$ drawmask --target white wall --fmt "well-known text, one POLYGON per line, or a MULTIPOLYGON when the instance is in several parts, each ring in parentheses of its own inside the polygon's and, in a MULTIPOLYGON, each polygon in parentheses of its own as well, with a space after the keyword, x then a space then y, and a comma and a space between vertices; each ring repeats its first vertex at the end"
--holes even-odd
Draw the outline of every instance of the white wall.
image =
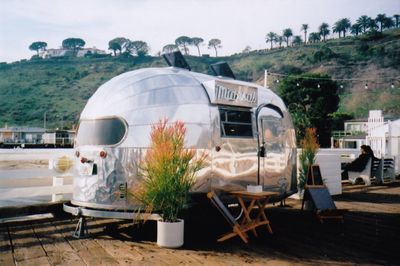
MULTIPOLYGON (((320 167, 321 173, 324 183, 327 187, 331 195, 335 195, 342 194, 341 173, 341 162, 350 162, 359 156, 361 150, 357 149, 319 149, 319 150, 316 156, 316 162, 320 167)), ((299 156, 301 149, 297 149, 297 155, 299 156)), ((299 169, 296 170, 299 176, 299 169)), ((296 166, 299 167, 299 162, 296 166)))

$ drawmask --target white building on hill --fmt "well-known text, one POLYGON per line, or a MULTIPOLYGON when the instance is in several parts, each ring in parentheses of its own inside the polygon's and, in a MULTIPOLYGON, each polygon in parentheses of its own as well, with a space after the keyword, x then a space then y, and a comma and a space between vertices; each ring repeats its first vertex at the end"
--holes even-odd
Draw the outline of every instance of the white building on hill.
MULTIPOLYGON (((54 49, 50 48, 52 49, 49 49, 39 52, 39 56, 43 58, 50 58, 66 56, 72 50, 64 49, 65 48, 54 49)), ((99 49, 95 47, 91 47, 93 48, 82 48, 77 51, 76 56, 77 57, 83 57, 87 54, 89 53, 94 54, 105 54, 107 53, 103 50, 99 49)))

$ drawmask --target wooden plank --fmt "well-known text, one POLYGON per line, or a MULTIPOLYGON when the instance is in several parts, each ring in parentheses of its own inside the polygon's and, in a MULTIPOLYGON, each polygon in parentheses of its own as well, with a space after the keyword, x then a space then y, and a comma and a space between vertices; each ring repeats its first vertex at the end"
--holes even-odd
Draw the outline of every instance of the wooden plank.
MULTIPOLYGON (((133 251, 133 256, 140 256, 140 265, 169 265, 173 266, 178 265, 176 258, 169 253, 168 249, 158 247, 155 242, 145 241, 142 240, 138 241, 132 238, 132 233, 128 232, 128 230, 136 230, 132 226, 126 225, 125 226, 117 227, 118 232, 114 232, 119 238, 124 239, 122 244, 116 246, 124 248, 124 252, 129 252, 133 251)), ((108 238, 108 241, 102 241, 102 244, 108 246, 104 248, 115 256, 119 249, 113 249, 111 246, 115 244, 118 240, 106 234, 108 232, 104 232, 95 240, 99 241, 99 238, 108 238)), ((131 264, 132 260, 122 261, 118 260, 121 264, 126 265, 131 264)), ((108 221, 102 220, 97 220, 98 224, 106 223, 108 221)), ((134 262, 135 265, 139 262, 134 262)))
MULTIPOLYGON (((135 246, 126 244, 125 242, 118 239, 114 239, 110 236, 105 233, 96 237, 95 241, 101 246, 113 257, 122 265, 126 265, 137 264, 143 261, 144 257, 138 250, 135 246)), ((95 223, 100 226, 104 226, 105 224, 104 220, 95 219, 95 223)))
MULTIPOLYGON (((128 224, 121 224, 116 227, 116 231, 112 232, 113 236, 110 236, 107 231, 104 232, 96 237, 96 241, 108 252, 117 259, 120 264, 125 265, 136 264, 140 262, 140 265, 204 265, 204 258, 201 258, 194 255, 192 250, 189 251, 184 249, 184 245, 181 249, 167 249, 158 247, 155 242, 151 241, 136 240, 131 236, 134 236, 134 230, 141 230, 137 228, 135 229, 131 224, 127 223, 128 224), (132 233, 128 232, 132 229, 132 233)), ((96 220, 96 223, 100 225, 107 223, 102 220, 96 220)), ((149 230, 148 228, 142 230, 149 230)), ((155 230, 157 228, 150 228, 155 230)))
POLYGON ((83 260, 85 264, 90 265, 119 265, 118 261, 113 258, 108 252, 93 239, 90 237, 99 232, 98 227, 93 226, 94 222, 90 219, 88 219, 88 225, 91 229, 90 230, 91 235, 87 238, 83 239, 77 239, 72 237, 72 233, 74 229, 76 224, 75 220, 70 223, 63 223, 55 222, 54 225, 71 246, 78 256, 83 260))
POLYGON ((9 265, 15 265, 13 256, 11 244, 7 228, 6 226, 1 226, 0 229, 0 265, 8 266, 9 265))
POLYGON ((62 235, 57 229, 51 222, 47 222, 47 223, 39 225, 34 225, 33 229, 37 236, 40 242, 48 257, 48 259, 52 265, 73 265, 82 266, 86 265, 65 239, 62 235))
POLYGON ((24 260, 20 262, 18 262, 17 266, 35 266, 52 265, 50 264, 49 263, 48 258, 44 257, 36 257, 38 258, 27 259, 29 260, 24 260))
POLYGON ((14 249, 14 257, 17 264, 20 265, 26 264, 27 265, 50 265, 50 264, 46 257, 46 254, 42 247, 40 242, 36 236, 31 226, 17 226, 13 227, 10 227, 10 234, 12 241, 14 249))

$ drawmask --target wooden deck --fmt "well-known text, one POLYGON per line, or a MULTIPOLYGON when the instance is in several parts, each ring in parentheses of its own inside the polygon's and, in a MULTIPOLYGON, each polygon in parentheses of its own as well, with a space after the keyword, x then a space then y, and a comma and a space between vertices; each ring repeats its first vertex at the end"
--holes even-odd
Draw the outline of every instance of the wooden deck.
POLYGON ((185 223, 185 245, 179 249, 168 249, 160 248, 155 244, 156 236, 156 226, 154 222, 133 226, 131 221, 118 221, 107 219, 88 219, 90 237, 83 239, 76 239, 71 236, 76 224, 76 218, 68 216, 27 222, 0 223, 0 265, 175 265, 289 265, 296 264, 319 265, 323 264, 338 265, 369 264, 384 265, 400 263, 399 243, 400 239, 400 181, 389 185, 368 187, 356 186, 346 187, 344 194, 334 197, 337 208, 347 208, 351 211, 345 215, 344 224, 332 222, 320 224, 313 214, 300 210, 300 201, 287 200, 287 207, 269 206, 268 215, 274 234, 270 235, 262 228, 258 228, 259 238, 250 235, 250 244, 245 244, 238 238, 217 244, 216 238, 230 229, 224 219, 218 215, 213 207, 195 209, 186 214, 185 223), (216 219, 205 218, 212 216, 216 219))

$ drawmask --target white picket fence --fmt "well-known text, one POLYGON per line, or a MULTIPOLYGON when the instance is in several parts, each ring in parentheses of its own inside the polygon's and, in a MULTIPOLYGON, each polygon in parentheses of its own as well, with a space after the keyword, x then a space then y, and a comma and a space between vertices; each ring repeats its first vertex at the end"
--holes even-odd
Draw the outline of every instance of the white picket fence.
MULTIPOLYGON (((47 166, 40 165, 35 167, 33 166, 22 169, 18 169, 0 168, 0 207, 15 205, 26 205, 34 203, 42 203, 59 201, 65 199, 64 195, 71 195, 73 189, 72 180, 73 178, 71 174, 59 174, 53 170, 49 170, 47 166)), ((65 155, 73 158, 73 149, 0 149, 0 162, 7 162, 8 165, 35 161, 48 164, 49 161, 53 160, 65 155)))

